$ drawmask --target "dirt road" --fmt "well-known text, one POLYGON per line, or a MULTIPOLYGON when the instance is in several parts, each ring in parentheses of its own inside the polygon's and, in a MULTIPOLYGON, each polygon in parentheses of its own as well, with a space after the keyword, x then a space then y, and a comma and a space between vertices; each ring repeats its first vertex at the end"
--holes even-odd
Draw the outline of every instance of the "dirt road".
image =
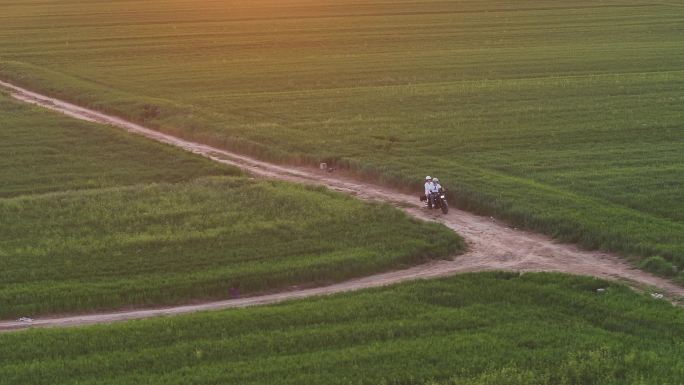
POLYGON ((469 252, 450 261, 436 261, 403 270, 374 275, 319 288, 296 290, 262 296, 175 307, 117 312, 68 317, 36 319, 31 322, 7 321, 0 322, 0 331, 32 327, 84 325, 216 309, 261 305, 287 300, 380 286, 413 279, 438 277, 464 272, 494 270, 535 271, 551 271, 587 275, 608 279, 625 281, 634 286, 648 286, 671 297, 684 297, 684 288, 667 280, 634 268, 615 255, 602 252, 582 250, 573 245, 558 243, 546 236, 510 228, 492 218, 479 216, 453 208, 448 215, 431 213, 420 207, 417 196, 398 192, 390 188, 365 182, 337 173, 328 173, 312 168, 283 166, 260 161, 253 158, 171 136, 116 117, 94 111, 52 98, 0 81, 0 86, 10 90, 16 99, 56 111, 78 119, 115 126, 157 141, 173 145, 222 163, 237 166, 256 176, 294 182, 321 185, 368 200, 379 200, 391 203, 418 218, 442 223, 462 235, 469 245, 469 252))

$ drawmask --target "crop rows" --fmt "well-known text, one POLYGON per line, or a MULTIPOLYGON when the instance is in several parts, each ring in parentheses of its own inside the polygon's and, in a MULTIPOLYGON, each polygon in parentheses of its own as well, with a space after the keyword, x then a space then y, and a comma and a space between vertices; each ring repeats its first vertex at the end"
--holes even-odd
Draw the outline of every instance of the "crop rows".
POLYGON ((174 134, 283 162, 331 162, 385 182, 415 186, 426 173, 441 176, 458 205, 589 247, 619 251, 647 269, 684 280, 684 227, 682 189, 684 169, 681 97, 684 87, 682 36, 683 8, 664 3, 645 3, 631 0, 497 1, 393 1, 380 3, 351 0, 331 2, 296 1, 208 2, 158 0, 145 2, 4 2, 0 34, 0 75, 33 88, 140 121, 174 134))
POLYGON ((443 226, 415 221, 389 205, 367 203, 319 188, 298 187, 290 184, 246 179, 235 169, 216 165, 205 159, 102 126, 77 122, 68 118, 21 105, 0 94, 0 139, 0 251, 0 318, 140 306, 153 306, 236 296, 299 285, 323 284, 453 255, 464 247, 459 237, 443 226))
POLYGON ((430 281, 421 281, 384 288, 263 307, 206 313, 73 329, 32 331, 0 335, 0 384, 96 383, 101 384, 310 384, 414 384, 419 385, 494 384, 528 385, 535 384, 678 384, 684 375, 684 359, 681 354, 684 338, 684 313, 668 303, 635 293, 627 287, 590 278, 553 274, 481 273, 430 281))

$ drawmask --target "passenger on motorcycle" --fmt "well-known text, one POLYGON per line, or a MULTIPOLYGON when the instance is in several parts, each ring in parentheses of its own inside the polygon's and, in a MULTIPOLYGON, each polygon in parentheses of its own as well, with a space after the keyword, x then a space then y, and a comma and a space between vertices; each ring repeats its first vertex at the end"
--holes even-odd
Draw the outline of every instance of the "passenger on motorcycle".
POLYGON ((430 176, 426 176, 425 179, 425 186, 424 184, 425 194, 426 196, 430 194, 430 193, 434 187, 434 185, 431 177, 430 176))
POLYGON ((431 194, 434 187, 434 185, 431 177, 430 176, 426 176, 425 178, 424 191, 426 199, 426 205, 428 208, 432 208, 432 203, 431 194))

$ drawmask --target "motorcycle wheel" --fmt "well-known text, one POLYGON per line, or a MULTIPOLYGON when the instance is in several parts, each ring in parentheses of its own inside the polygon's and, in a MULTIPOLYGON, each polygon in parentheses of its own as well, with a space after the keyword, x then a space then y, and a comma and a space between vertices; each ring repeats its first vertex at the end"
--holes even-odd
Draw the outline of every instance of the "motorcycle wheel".
POLYGON ((446 201, 442 201, 441 204, 441 209, 443 213, 443 214, 447 214, 449 209, 448 205, 446 201))

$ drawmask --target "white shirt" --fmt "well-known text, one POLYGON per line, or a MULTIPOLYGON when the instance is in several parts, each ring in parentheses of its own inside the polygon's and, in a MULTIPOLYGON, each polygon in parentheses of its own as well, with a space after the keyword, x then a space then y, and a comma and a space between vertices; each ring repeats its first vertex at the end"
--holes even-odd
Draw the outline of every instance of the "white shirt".
POLYGON ((434 185, 431 180, 430 182, 426 182, 424 186, 425 190, 425 194, 426 196, 430 194, 434 189, 434 185))
POLYGON ((435 193, 439 192, 442 187, 441 184, 437 183, 433 183, 433 188, 432 192, 436 192, 435 193))

